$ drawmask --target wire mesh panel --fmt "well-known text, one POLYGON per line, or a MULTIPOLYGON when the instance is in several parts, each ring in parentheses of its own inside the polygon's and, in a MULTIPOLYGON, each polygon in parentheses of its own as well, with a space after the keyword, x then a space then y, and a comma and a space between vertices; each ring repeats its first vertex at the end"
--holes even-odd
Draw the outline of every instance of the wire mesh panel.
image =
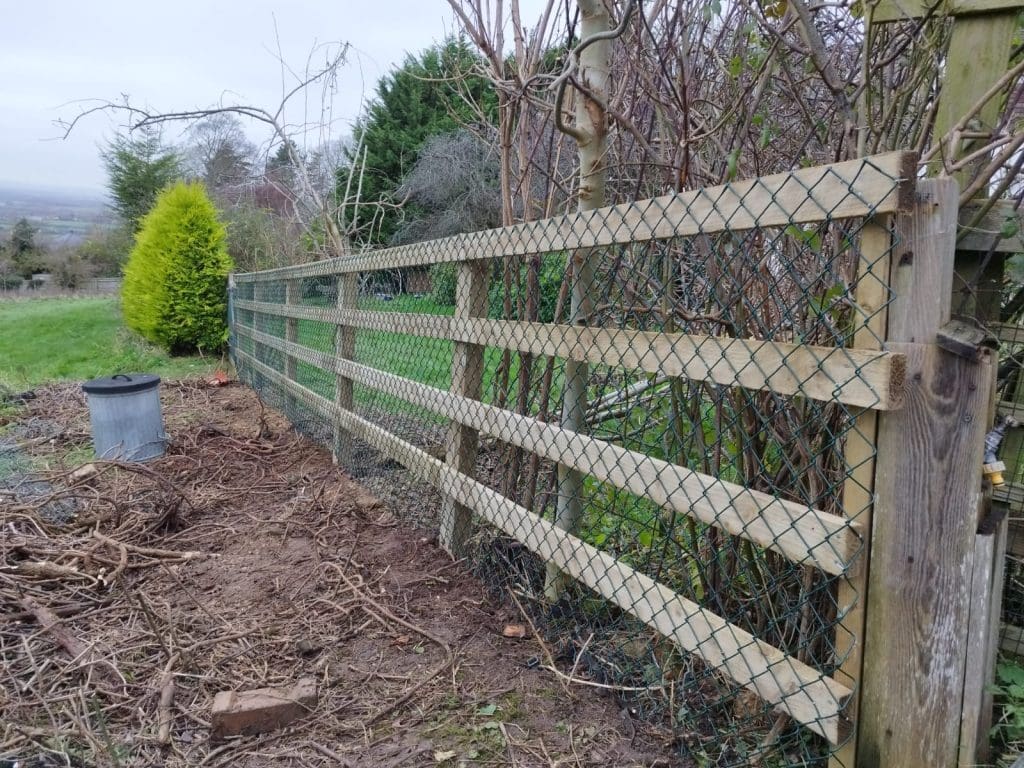
POLYGON ((998 370, 996 419, 986 454, 986 462, 1001 462, 1004 468, 997 478, 1002 481, 992 491, 994 504, 990 532, 998 532, 998 522, 1005 514, 1007 525, 1004 562, 995 566, 1003 568, 1003 590, 1001 612, 1000 650, 1008 662, 1020 665, 1024 656, 1024 374, 1024 332, 1018 310, 1013 310, 1013 299, 1021 289, 1018 283, 1010 282, 1003 305, 1011 311, 1004 313, 1003 322, 992 319, 984 325, 1000 343, 1000 362, 998 370))
POLYGON ((562 217, 236 278, 231 344, 240 375, 306 432, 332 445, 341 464, 388 499, 398 513, 440 530, 441 542, 470 562, 486 582, 518 602, 547 637, 551 665, 624 694, 637 714, 665 726, 681 755, 718 765, 819 763, 850 736, 857 672, 861 562, 874 472, 873 413, 898 406, 905 360, 882 349, 893 239, 877 217, 905 207, 912 191, 912 156, 896 153, 562 217))

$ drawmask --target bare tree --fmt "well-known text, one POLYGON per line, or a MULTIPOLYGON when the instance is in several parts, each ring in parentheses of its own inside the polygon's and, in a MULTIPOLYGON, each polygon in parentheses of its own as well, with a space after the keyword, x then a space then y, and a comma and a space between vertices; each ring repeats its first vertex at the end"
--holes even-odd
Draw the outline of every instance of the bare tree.
POLYGON ((401 224, 395 238, 397 244, 436 238, 500 226, 502 221, 500 171, 497 155, 493 147, 465 129, 428 139, 398 192, 402 199, 419 207, 417 215, 401 224))
POLYGON ((189 125, 185 160, 189 173, 204 182, 208 190, 215 193, 219 191, 229 192, 239 190, 252 181, 256 165, 257 149, 247 136, 239 118, 231 113, 216 113, 189 125))
POLYGON ((338 71, 346 64, 350 48, 346 43, 318 47, 315 51, 325 53, 325 63, 317 67, 312 66, 312 53, 303 72, 295 73, 282 63, 282 94, 280 102, 274 107, 229 103, 211 107, 163 112, 123 102, 101 101, 87 104, 74 117, 57 122, 67 137, 80 121, 97 112, 115 112, 125 116, 128 129, 132 131, 178 122, 194 125, 213 121, 208 149, 216 150, 216 144, 232 132, 227 117, 251 121, 269 130, 270 138, 266 146, 282 148, 292 171, 286 184, 279 178, 263 178, 263 182, 273 186, 276 196, 287 200, 287 205, 278 206, 279 211, 286 211, 295 226, 308 235, 308 241, 315 247, 312 255, 322 258, 341 256, 351 252, 350 223, 354 217, 350 211, 358 208, 358 188, 345 190, 341 195, 325 192, 322 170, 311 166, 300 147, 310 135, 317 139, 317 148, 329 146, 334 126, 322 116, 331 113, 338 71), (319 106, 313 118, 305 118, 297 123, 289 122, 289 112, 299 100, 308 108, 311 101, 310 93, 319 89, 319 106))

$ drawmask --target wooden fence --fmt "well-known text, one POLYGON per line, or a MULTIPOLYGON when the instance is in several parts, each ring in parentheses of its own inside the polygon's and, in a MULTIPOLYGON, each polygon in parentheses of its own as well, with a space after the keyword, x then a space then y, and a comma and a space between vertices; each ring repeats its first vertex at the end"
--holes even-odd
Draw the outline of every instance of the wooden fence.
POLYGON ((822 739, 833 765, 953 765, 962 741, 978 737, 962 730, 970 592, 981 475, 980 459, 992 365, 945 352, 935 340, 949 316, 957 210, 955 182, 917 182, 913 154, 892 153, 504 228, 232 278, 232 351, 240 376, 295 416, 321 420, 342 464, 355 441, 402 465, 443 494, 440 541, 451 553, 465 555, 477 521, 485 522, 672 642, 711 676, 728 680, 822 739), (771 620, 717 614, 708 593, 681 586, 634 549, 610 551, 602 538, 552 516, 550 503, 514 498, 480 470, 481 439, 515 447, 539 462, 575 470, 605 487, 627 492, 662 511, 657 535, 693 558, 705 551, 701 531, 719 531, 741 544, 760 575, 780 574, 779 590, 792 589, 801 641, 770 643, 771 620), (492 353, 526 360, 575 361, 589 365, 592 403, 617 403, 612 425, 660 407, 660 399, 629 406, 631 391, 665 392, 678 422, 680 403, 692 405, 699 425, 687 427, 692 440, 712 402, 744 424, 729 455, 745 472, 708 471, 707 459, 680 460, 650 443, 567 429, 548 415, 500 397, 487 403, 492 353), (517 266, 539 254, 601 264, 590 321, 576 326, 495 312, 487 298, 495 264, 517 266), (456 300, 451 314, 390 311, 369 293, 372 274, 451 263, 457 271, 456 300), (785 455, 787 442, 767 434, 796 413, 805 414, 789 450, 808 454, 811 434, 826 436, 800 472, 822 474, 823 483, 770 482, 753 470, 771 453, 778 467, 797 460, 785 455), (444 431, 443 454, 403 432, 402 421, 379 416, 411 408, 444 431), (628 307, 654 281, 658 301, 680 301, 653 331, 628 307), (433 343, 448 367, 442 385, 406 365, 433 343), (812 643, 804 626, 819 612, 827 638, 812 643), (616 383, 612 398, 596 392, 598 373, 616 383), (675 398, 674 380, 693 383, 691 400, 675 398), (670 276, 657 282, 641 266, 654 264, 670 276), (716 286, 742 280, 732 299, 716 286), (816 292, 821 271, 829 273, 830 291, 816 292))

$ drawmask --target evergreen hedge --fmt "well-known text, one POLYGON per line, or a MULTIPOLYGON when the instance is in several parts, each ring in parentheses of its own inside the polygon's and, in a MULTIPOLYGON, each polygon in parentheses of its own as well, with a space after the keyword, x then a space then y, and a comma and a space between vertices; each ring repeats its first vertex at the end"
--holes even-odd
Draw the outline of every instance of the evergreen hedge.
POLYGON ((143 219, 125 269, 122 290, 123 313, 127 325, 147 339, 163 347, 175 355, 197 350, 216 353, 227 342, 226 308, 226 279, 233 266, 225 244, 225 229, 218 219, 217 212, 201 184, 178 182, 161 192, 151 210, 143 219))

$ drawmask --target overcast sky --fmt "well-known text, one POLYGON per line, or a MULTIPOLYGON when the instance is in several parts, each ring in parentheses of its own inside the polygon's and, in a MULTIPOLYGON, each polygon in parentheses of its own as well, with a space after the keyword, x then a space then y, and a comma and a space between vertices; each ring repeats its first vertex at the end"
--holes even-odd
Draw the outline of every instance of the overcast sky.
MULTIPOLYGON (((405 52, 418 52, 454 29, 451 13, 445 0, 175 0, 171 3, 151 3, 138 0, 6 0, 0 29, 0 181, 51 187, 102 189, 105 179, 97 147, 116 130, 120 120, 96 114, 79 125, 68 139, 61 141, 54 120, 73 117, 81 106, 69 102, 86 99, 116 100, 127 93, 133 102, 166 111, 208 106, 231 101, 273 107, 280 101, 281 78, 275 33, 285 61, 300 71, 315 44, 349 40, 353 47, 352 59, 340 76, 333 112, 343 134, 380 76, 404 58, 405 52)), ((313 60, 323 62, 323 52, 313 60)))

